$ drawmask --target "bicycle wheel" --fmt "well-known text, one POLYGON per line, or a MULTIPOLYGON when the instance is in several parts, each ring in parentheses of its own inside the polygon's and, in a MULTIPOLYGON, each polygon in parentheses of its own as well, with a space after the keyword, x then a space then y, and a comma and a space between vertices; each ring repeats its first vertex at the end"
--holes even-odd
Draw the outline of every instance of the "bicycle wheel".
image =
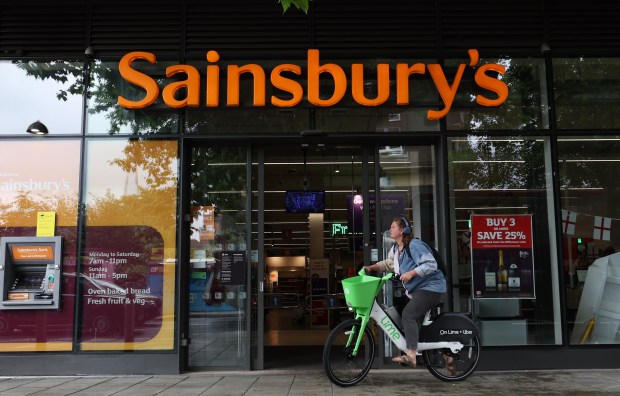
POLYGON ((354 385, 361 381, 367 374, 371 367, 374 358, 375 350, 374 340, 371 331, 367 325, 365 329, 356 356, 351 355, 355 344, 347 346, 347 341, 350 339, 356 340, 360 330, 361 324, 361 320, 349 319, 336 326, 330 334, 324 347, 323 356, 323 364, 325 372, 330 381, 338 386, 345 387, 354 385))
POLYGON ((467 343, 466 343, 461 351, 454 353, 449 349, 436 349, 423 351, 423 355, 425 359, 426 366, 430 373, 437 378, 444 381, 450 382, 463 380, 474 372, 479 360, 480 354, 480 342, 478 337, 474 337, 467 343))

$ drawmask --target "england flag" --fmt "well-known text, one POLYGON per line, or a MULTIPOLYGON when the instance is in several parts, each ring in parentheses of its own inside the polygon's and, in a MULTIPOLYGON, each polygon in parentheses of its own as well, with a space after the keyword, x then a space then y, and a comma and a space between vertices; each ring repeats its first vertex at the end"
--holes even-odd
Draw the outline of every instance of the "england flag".
POLYGON ((576 219, 577 213, 566 210, 561 210, 562 216, 562 230, 564 234, 569 235, 574 235, 575 233, 575 229, 576 219))
POLYGON ((608 218, 599 216, 595 216, 594 223, 593 239, 601 240, 610 241, 611 237, 611 218, 608 218))

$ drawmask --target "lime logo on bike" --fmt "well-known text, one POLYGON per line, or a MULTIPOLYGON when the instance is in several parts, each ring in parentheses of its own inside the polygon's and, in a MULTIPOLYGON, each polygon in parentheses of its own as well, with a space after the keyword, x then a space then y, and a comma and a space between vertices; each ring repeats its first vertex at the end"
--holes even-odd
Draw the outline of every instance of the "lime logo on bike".
POLYGON ((388 316, 384 316, 380 321, 384 330, 392 339, 397 340, 401 338, 401 334, 391 321, 388 316))

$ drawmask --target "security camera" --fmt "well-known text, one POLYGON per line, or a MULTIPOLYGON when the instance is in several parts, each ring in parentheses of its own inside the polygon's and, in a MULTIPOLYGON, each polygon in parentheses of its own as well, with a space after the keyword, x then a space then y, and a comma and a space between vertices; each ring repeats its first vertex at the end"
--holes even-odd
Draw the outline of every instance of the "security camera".
POLYGON ((94 58, 94 56, 95 52, 93 48, 89 46, 89 47, 86 48, 84 53, 87 58, 90 59, 94 58))
POLYGON ((551 50, 550 46, 546 43, 542 43, 540 48, 541 54, 545 55, 549 53, 551 50))

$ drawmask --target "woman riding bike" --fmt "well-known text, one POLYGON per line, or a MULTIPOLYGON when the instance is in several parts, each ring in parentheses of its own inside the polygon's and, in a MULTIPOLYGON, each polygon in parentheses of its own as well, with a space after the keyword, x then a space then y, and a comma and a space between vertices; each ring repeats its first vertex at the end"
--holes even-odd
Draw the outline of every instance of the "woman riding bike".
POLYGON ((392 222, 390 229, 390 236, 396 242, 389 252, 386 260, 364 267, 366 272, 374 271, 393 272, 398 276, 404 287, 409 300, 402 313, 402 319, 408 353, 393 358, 393 362, 412 367, 416 367, 416 350, 418 346, 419 332, 419 321, 429 309, 433 308, 441 302, 446 294, 447 288, 446 278, 438 267, 432 251, 424 242, 413 238, 411 227, 406 219, 402 217, 395 217, 392 222))

